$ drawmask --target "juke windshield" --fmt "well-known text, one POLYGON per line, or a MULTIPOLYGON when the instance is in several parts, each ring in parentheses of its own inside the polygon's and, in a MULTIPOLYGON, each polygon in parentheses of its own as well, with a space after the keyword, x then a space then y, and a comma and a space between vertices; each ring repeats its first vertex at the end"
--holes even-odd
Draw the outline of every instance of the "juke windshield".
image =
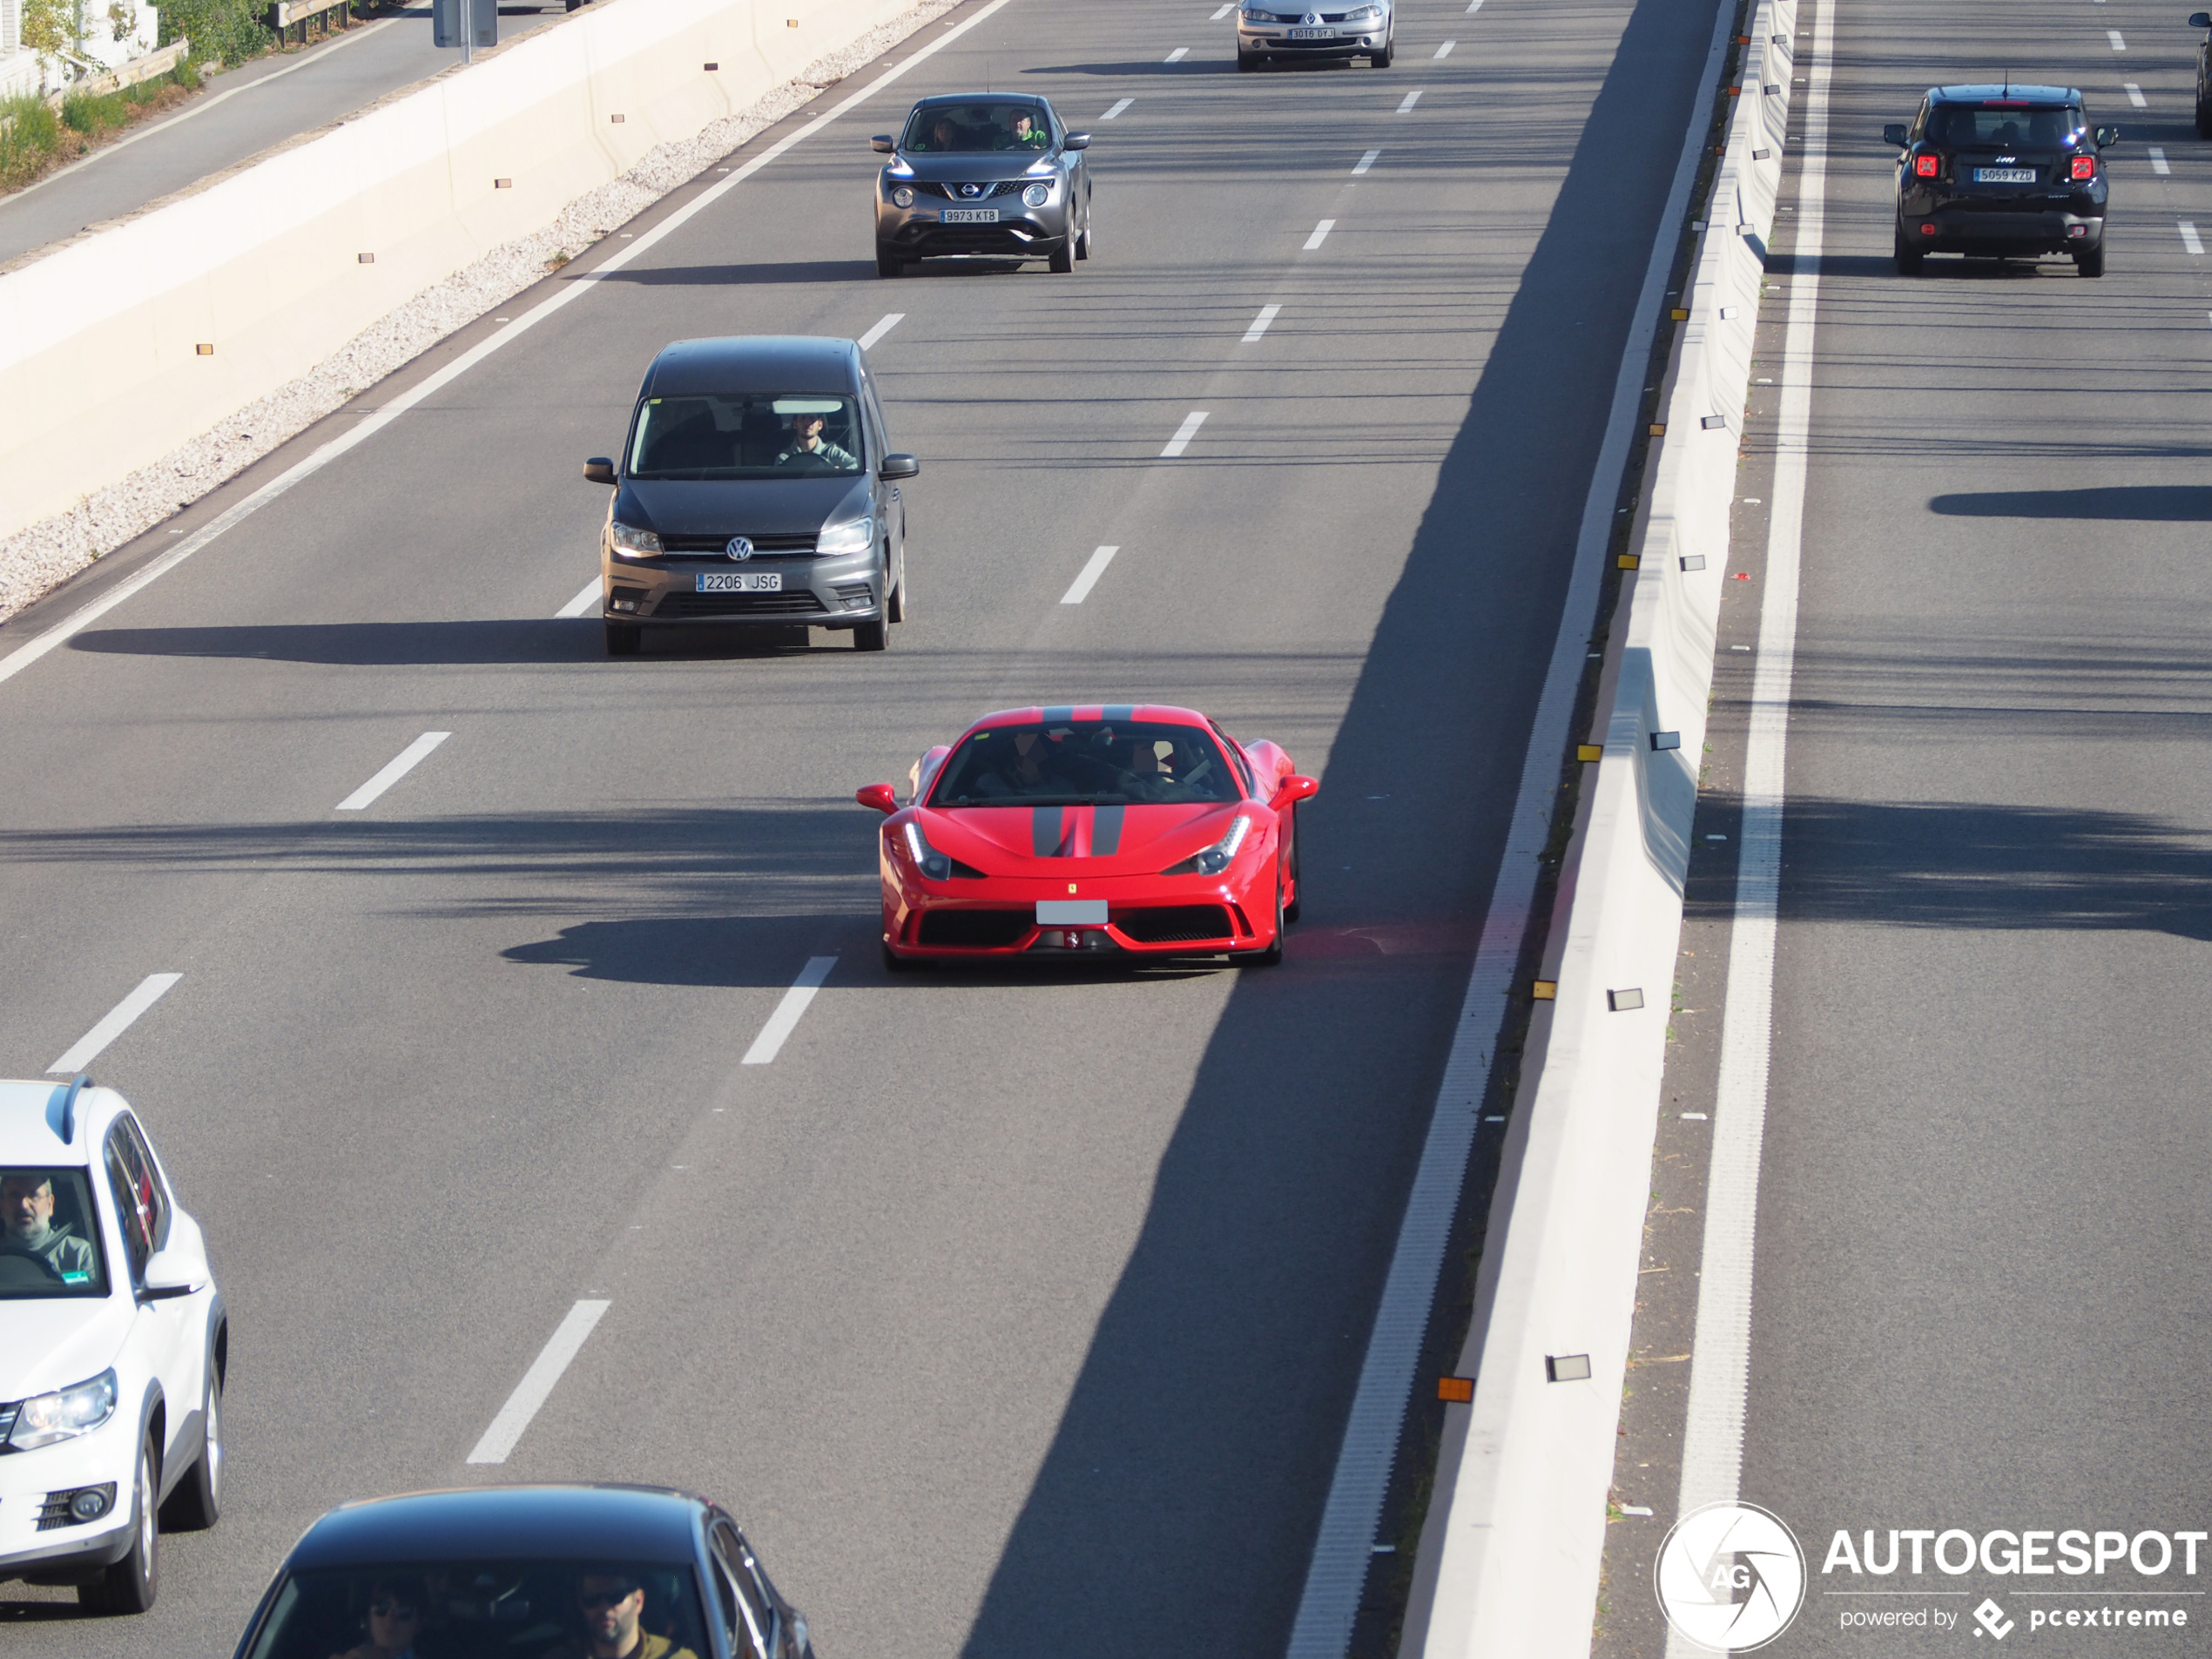
POLYGON ((0 1167, 0 1300, 106 1296, 108 1288, 98 1224, 85 1170, 80 1167, 0 1167))
POLYGON ((955 106, 919 107, 912 113, 898 148, 914 154, 974 153, 1015 151, 1043 151, 1050 147, 1049 124, 1043 112, 1034 105, 981 103, 955 106))
POLYGON ((932 806, 1233 803, 1240 794, 1227 762, 1210 734, 1189 725, 1099 720, 996 725, 971 733, 947 759, 928 799, 932 806))
POLYGON ((770 479, 860 473, 864 447, 853 400, 836 395, 737 393, 647 397, 637 409, 626 474, 638 479, 770 479))

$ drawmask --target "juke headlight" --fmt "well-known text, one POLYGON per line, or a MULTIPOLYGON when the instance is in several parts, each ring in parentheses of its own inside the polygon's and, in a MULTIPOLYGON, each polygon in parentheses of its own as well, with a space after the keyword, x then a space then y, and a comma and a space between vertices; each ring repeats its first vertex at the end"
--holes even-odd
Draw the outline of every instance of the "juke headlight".
POLYGON ((915 192, 911 187, 902 185, 894 188, 891 193, 891 198, 896 206, 904 209, 912 207, 915 200, 915 192))
POLYGON ((100 1427, 114 1414, 119 1396, 117 1375, 111 1367, 97 1376, 65 1388, 24 1400, 19 1407, 8 1443, 18 1450, 30 1450, 86 1433, 100 1427))
POLYGON ((610 521, 610 536, 614 549, 618 555, 635 557, 659 556, 663 551, 662 543, 657 533, 623 523, 618 521, 610 521))
POLYGON ((873 524, 872 516, 864 516, 858 519, 826 526, 817 537, 816 550, 820 555, 840 555, 867 551, 873 544, 873 524))
POLYGON ((1216 875, 1229 867, 1251 830, 1251 819, 1240 813, 1234 819, 1230 828, 1221 840, 1211 846, 1163 871, 1161 874, 1186 874, 1216 875))
POLYGON ((1028 185, 1023 192, 1023 199, 1032 209, 1044 206, 1050 199, 1051 191, 1050 185, 1044 183, 1028 185))

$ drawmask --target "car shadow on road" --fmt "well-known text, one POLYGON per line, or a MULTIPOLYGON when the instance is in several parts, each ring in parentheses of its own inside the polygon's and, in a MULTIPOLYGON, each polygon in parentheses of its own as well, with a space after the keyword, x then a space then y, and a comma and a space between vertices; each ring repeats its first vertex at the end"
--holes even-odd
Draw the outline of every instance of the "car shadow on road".
MULTIPOLYGON (((559 619, 282 624, 86 631, 70 642, 71 650, 110 654, 246 659, 365 667, 558 664, 603 659, 606 652, 598 617, 559 619)), ((803 625, 738 627, 686 624, 679 628, 646 628, 642 659, 769 657, 852 651, 851 631, 812 631, 803 625)))
POLYGON ((668 267, 630 267, 596 277, 598 281, 661 287, 719 287, 847 282, 876 280, 876 270, 872 260, 858 259, 845 260, 812 260, 668 267))
POLYGON ((1136 62, 1103 63, 1031 67, 1020 71, 1029 76, 1086 76, 1116 78, 1138 76, 1184 77, 1196 75, 1216 75, 1236 72, 1233 57, 1225 60, 1185 58, 1170 64, 1157 58, 1136 62))
POLYGON ((2141 485, 2082 488, 2067 489, 1962 492, 1937 496, 1929 501, 1930 511, 1946 516, 2159 523, 2212 523, 2212 486, 2141 485))

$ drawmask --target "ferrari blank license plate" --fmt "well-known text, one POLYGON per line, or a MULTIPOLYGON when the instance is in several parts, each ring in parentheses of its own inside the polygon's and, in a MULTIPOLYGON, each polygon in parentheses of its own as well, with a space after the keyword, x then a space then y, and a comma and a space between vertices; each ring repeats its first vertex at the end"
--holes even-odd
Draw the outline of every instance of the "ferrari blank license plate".
POLYGON ((1333 39, 1338 37, 1338 31, 1332 29, 1317 28, 1293 28, 1289 32, 1292 40, 1315 40, 1333 39))
POLYGON ((988 224, 999 222, 1000 212, 995 208, 948 208, 942 212, 942 222, 948 224, 988 224))
POLYGON ((1978 167, 1973 170, 1975 182, 1991 184, 2023 185, 2034 183, 2038 176, 2034 169, 2028 168, 1978 167))
POLYGON ((781 574, 777 572, 703 572, 697 575, 695 590, 698 592, 781 592, 781 574))
POLYGON ((1104 900, 1041 900, 1036 902, 1036 923, 1040 926, 1104 925, 1108 920, 1108 902, 1104 900))

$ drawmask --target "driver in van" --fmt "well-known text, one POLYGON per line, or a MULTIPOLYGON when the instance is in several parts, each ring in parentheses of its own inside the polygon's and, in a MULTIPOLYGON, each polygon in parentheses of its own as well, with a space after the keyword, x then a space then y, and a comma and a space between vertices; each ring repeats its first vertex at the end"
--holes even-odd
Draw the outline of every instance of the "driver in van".
POLYGON ((87 1240, 75 1236, 69 1229, 52 1226, 55 1197, 51 1177, 38 1173, 17 1172, 0 1179, 0 1251, 34 1257, 66 1283, 82 1283, 91 1276, 96 1264, 92 1247, 87 1240))
POLYGON ((776 457, 776 467, 804 466, 812 460, 840 471, 856 471, 860 463, 851 453, 823 438, 825 421, 821 413, 807 412, 792 416, 790 444, 776 457))

